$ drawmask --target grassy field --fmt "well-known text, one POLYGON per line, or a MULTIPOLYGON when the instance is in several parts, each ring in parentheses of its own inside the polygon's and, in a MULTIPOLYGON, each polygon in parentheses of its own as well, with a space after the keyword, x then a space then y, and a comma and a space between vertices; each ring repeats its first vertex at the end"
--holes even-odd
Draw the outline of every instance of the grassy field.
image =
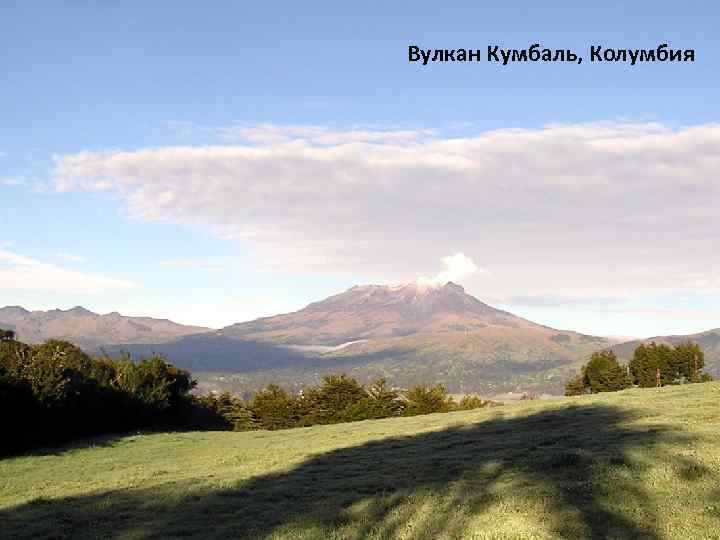
POLYGON ((196 537, 201 538, 513 538, 720 538, 720 383, 712 383, 516 404, 484 410, 268 432, 231 433, 225 432, 152 434, 88 440, 78 444, 0 461, 0 538, 38 538, 89 537, 116 538, 196 537))

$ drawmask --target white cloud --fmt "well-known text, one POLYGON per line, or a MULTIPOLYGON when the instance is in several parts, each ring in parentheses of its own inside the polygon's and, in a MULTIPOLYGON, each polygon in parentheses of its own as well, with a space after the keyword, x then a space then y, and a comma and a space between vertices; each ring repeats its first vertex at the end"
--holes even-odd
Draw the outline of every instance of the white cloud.
POLYGON ((173 268, 182 268, 197 269, 211 271, 222 271, 226 269, 226 265, 220 261, 197 259, 177 259, 175 260, 167 260, 159 262, 161 266, 173 268))
POLYGON ((232 126, 218 129, 221 138, 227 141, 242 141, 261 145, 285 143, 294 141, 322 146, 329 146, 347 143, 404 143, 421 140, 433 136, 435 130, 423 129, 372 129, 355 128, 347 130, 341 130, 320 126, 259 124, 246 126, 232 126))
POLYGON ((81 256, 65 252, 60 252, 55 254, 57 257, 69 262, 81 263, 86 261, 86 258, 81 256))
POLYGON ((120 290, 132 288, 134 284, 130 282, 81 272, 38 261, 32 258, 4 249, 0 249, 0 290, 16 290, 47 291, 72 294, 92 294, 110 290, 120 290))
POLYGON ((432 278, 424 277, 419 277, 418 282, 430 285, 443 285, 451 281, 456 282, 481 272, 481 269, 477 266, 473 260, 462 253, 455 253, 455 254, 441 258, 441 262, 444 269, 432 278))
POLYGON ((132 217, 211 227, 219 236, 241 241, 264 267, 295 272, 346 272, 369 281, 397 281, 432 272, 431 262, 453 252, 481 262, 493 273, 480 280, 466 276, 471 292, 498 297, 609 298, 676 290, 717 290, 720 253, 715 248, 720 240, 720 182, 720 125, 710 124, 673 129, 661 124, 594 123, 489 131, 473 137, 441 138, 429 130, 340 130, 317 126, 248 126, 227 128, 225 136, 240 142, 223 146, 150 148, 133 151, 87 152, 57 157, 54 176, 58 191, 107 191, 120 196, 132 217))

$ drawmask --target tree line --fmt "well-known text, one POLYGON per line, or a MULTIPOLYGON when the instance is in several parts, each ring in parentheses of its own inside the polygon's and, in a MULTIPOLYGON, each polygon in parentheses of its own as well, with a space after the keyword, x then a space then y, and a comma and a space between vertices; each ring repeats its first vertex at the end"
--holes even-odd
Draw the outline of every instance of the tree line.
POLYGON ((345 374, 327 376, 320 385, 304 389, 300 394, 292 394, 276 385, 270 385, 245 401, 229 393, 196 396, 190 393, 196 384, 188 371, 174 367, 162 354, 136 360, 125 354, 116 360, 107 356, 92 357, 71 343, 59 340, 49 340, 39 345, 29 345, 17 340, 13 331, 0 330, 0 409, 5 414, 0 455, 85 436, 141 430, 230 430, 277 429, 478 408, 490 403, 470 395, 457 402, 450 397, 443 386, 418 385, 406 391, 390 388, 382 378, 367 387, 345 374))
POLYGON ((569 396, 600 392, 617 391, 632 387, 639 387, 643 388, 690 383, 707 382, 712 380, 711 374, 701 372, 705 365, 705 356, 699 345, 688 340, 675 347, 654 342, 639 345, 635 350, 631 361, 626 365, 620 364, 616 355, 611 349, 593 353, 588 361, 581 369, 579 373, 568 380, 565 386, 565 395, 569 396))
POLYGON ((220 394, 211 394, 198 397, 197 401, 207 408, 216 412, 230 424, 230 428, 238 431, 256 429, 272 430, 375 419, 474 409, 484 407, 492 403, 475 396, 465 396, 458 402, 448 395, 444 386, 417 385, 403 391, 389 387, 385 379, 379 379, 367 386, 361 384, 355 379, 344 374, 325 376, 321 384, 303 389, 299 394, 293 394, 274 384, 268 386, 246 401, 227 392, 220 394))
POLYGON ((141 429, 171 428, 186 422, 191 415, 187 396, 194 385, 189 372, 176 368, 157 355, 134 362, 127 356, 115 360, 108 358, 92 358, 70 343, 58 340, 49 340, 42 344, 31 346, 16 340, 6 332, 0 340, 0 408, 3 412, 3 436, 0 453, 9 453, 84 436, 141 429))

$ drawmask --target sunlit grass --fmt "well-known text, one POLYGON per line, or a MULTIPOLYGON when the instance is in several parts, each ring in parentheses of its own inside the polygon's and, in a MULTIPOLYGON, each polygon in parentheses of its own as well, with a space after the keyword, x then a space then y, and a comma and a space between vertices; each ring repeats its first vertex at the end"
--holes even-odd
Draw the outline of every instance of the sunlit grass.
POLYGON ((714 383, 543 401, 528 402, 490 409, 269 432, 228 433, 222 432, 152 434, 90 440, 61 448, 0 461, 0 537, 56 538, 61 537, 146 538, 150 537, 391 538, 720 538, 720 384, 714 383))

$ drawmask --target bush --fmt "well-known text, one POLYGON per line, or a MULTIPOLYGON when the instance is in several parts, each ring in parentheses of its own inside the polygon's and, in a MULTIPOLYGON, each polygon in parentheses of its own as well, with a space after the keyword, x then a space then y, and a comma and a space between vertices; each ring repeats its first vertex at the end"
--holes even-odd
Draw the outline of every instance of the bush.
POLYGON ((472 409, 484 407, 489 404, 478 397, 466 395, 458 404, 452 400, 441 385, 432 387, 416 386, 404 393, 389 387, 384 379, 379 379, 366 388, 346 374, 325 376, 321 385, 307 388, 298 395, 293 395, 276 385, 270 385, 259 392, 247 402, 227 394, 202 396, 195 398, 200 405, 222 416, 225 427, 239 431, 251 429, 265 429, 272 430, 373 419, 472 409))
POLYGON ((675 347, 657 343, 641 344, 635 350, 632 359, 627 367, 620 365, 615 354, 609 350, 593 353, 588 363, 582 368, 581 373, 570 378, 565 385, 565 396, 580 395, 589 392, 600 392, 620 390, 635 385, 644 388, 660 385, 712 381, 712 376, 701 372, 705 365, 704 354, 699 345, 690 341, 686 341, 675 347))
POLYGON ((118 361, 107 358, 92 358, 71 343, 59 340, 49 340, 42 344, 30 346, 12 339, 3 339, 0 343, 0 408, 13 413, 3 426, 3 442, 0 453, 14 452, 43 444, 62 442, 75 437, 139 429, 149 429, 181 427, 191 415, 191 403, 188 394, 194 385, 189 373, 170 365, 163 357, 156 355, 135 363, 127 355, 118 361))
POLYGON ((301 422, 303 425, 326 424, 368 419, 368 395, 364 387, 356 380, 343 374, 338 375, 331 375, 324 377, 322 386, 304 392, 301 400, 303 411, 301 422))
POLYGON ((585 394, 589 389, 587 386, 584 373, 579 373, 568 380, 565 385, 565 396, 576 396, 585 394))
POLYGON ((203 429, 245 431, 258 426, 251 412, 243 401, 227 391, 217 395, 213 394, 192 397, 191 415, 186 425, 190 429, 203 429))
POLYGON ((365 405, 367 413, 367 418, 383 418, 402 415, 405 405, 401 398, 400 392, 388 387, 386 380, 381 378, 375 381, 367 390, 368 397, 366 398, 365 405))
POLYGON ((619 364, 617 357, 614 352, 607 350, 593 353, 589 361, 583 369, 585 383, 591 390, 594 393, 616 391, 630 387, 632 383, 628 375, 627 368, 619 364))
POLYGON ((703 377, 702 370, 705 365, 704 353, 697 344, 690 341, 686 341, 675 347, 657 343, 641 344, 635 349, 633 359, 630 364, 630 369, 634 383, 641 387, 657 387, 657 374, 659 370, 661 385, 700 382, 703 377))
POLYGON ((122 359, 115 364, 115 372, 114 383, 119 390, 131 396, 143 406, 160 411, 167 410, 174 405, 194 387, 196 383, 190 377, 189 372, 177 368, 168 363, 163 355, 154 354, 151 358, 133 362, 128 355, 123 355, 122 359))
POLYGON ((634 383, 641 387, 653 387, 657 386, 657 373, 660 372, 660 376, 661 384, 671 383, 676 379, 675 366, 674 350, 670 347, 664 344, 659 345, 653 342, 647 345, 642 344, 635 349, 632 361, 629 366, 634 383))
POLYGON ((490 402, 483 401, 480 397, 477 396, 465 395, 461 400, 457 406, 458 410, 470 410, 480 408, 487 406, 490 402))
POLYGON ((248 407, 259 426, 265 429, 272 430, 295 427, 300 425, 300 411, 298 399, 288 393, 277 385, 272 384, 267 387, 256 394, 249 403, 248 407))
POLYGON ((423 414, 427 414, 439 412, 447 412, 454 409, 454 402, 448 396, 444 386, 439 384, 432 387, 424 385, 420 385, 410 388, 405 394, 405 414, 409 416, 423 414))

